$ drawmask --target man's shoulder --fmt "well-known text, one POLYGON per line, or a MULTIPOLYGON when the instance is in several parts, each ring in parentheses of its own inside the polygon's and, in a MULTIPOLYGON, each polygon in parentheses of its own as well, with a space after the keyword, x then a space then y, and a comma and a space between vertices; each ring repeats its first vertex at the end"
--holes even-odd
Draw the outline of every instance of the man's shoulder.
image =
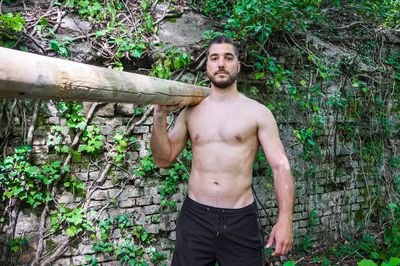
POLYGON ((271 111, 263 104, 242 94, 244 107, 249 111, 262 115, 269 114, 267 115, 272 115, 271 111))

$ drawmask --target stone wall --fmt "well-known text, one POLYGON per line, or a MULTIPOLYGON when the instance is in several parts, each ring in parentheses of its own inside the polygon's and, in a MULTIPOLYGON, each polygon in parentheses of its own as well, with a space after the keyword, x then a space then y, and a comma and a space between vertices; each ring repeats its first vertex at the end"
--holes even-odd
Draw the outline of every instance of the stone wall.
MULTIPOLYGON (((294 106, 276 115, 282 140, 291 164, 296 183, 296 197, 294 219, 295 242, 299 248, 307 242, 334 240, 352 231, 358 223, 374 215, 375 210, 371 209, 373 198, 382 191, 376 178, 363 174, 363 164, 357 156, 357 152, 352 144, 338 141, 335 145, 335 120, 339 119, 327 110, 325 116, 325 124, 324 133, 319 136, 317 141, 322 144, 320 165, 301 157, 303 148, 296 139, 293 130, 301 127, 306 119, 294 106), (338 165, 341 171, 338 175, 338 165)), ((171 197, 177 202, 177 209, 161 208, 160 181, 168 174, 167 170, 155 170, 153 176, 137 177, 132 167, 148 154, 152 117, 148 116, 143 122, 133 128, 133 134, 138 140, 137 144, 130 147, 126 153, 127 162, 122 167, 113 165, 102 183, 97 183, 107 162, 102 155, 92 158, 88 156, 73 159, 70 172, 84 182, 86 190, 90 192, 83 198, 76 197, 70 192, 63 190, 57 195, 56 202, 72 209, 86 201, 89 219, 97 218, 103 220, 128 213, 133 224, 128 226, 142 225, 147 232, 155 235, 155 247, 163 252, 169 261, 175 240, 175 221, 186 191, 186 186, 182 184, 179 188, 179 192, 171 197)), ((43 102, 33 141, 33 163, 40 165, 60 157, 48 143, 48 139, 52 126, 61 126, 65 144, 70 144, 73 138, 71 131, 66 124, 66 120, 57 114, 56 103, 43 102)), ((116 132, 125 132, 129 126, 141 119, 143 114, 135 116, 135 104, 106 104, 98 108, 90 124, 100 127, 100 133, 106 137, 105 153, 113 143, 113 138, 116 132)), ((28 245, 22 251, 15 255, 19 265, 29 264, 37 247, 40 213, 40 209, 23 208, 18 214, 15 236, 28 239, 28 245)), ((187 47, 193 46, 200 37, 200 33, 206 29, 204 21, 199 18, 189 18, 185 15, 174 25, 162 24, 161 41, 187 47), (195 36, 193 40, 186 37, 189 30, 195 36), (189 25, 191 21, 201 22, 201 25, 189 25)), ((278 209, 273 191, 273 181, 270 174, 265 170, 255 171, 254 182, 256 193, 267 209, 267 214, 260 208, 261 219, 267 237, 276 218, 278 209)), ((86 257, 97 254, 93 249, 94 240, 89 234, 70 243, 56 265, 85 265, 86 257)), ((27 109, 23 111, 28 117, 25 121, 16 116, 13 121, 12 132, 7 153, 12 154, 12 148, 22 144, 26 130, 30 123, 31 105, 28 100, 27 109)), ((241 83, 241 88, 247 87, 245 93, 265 104, 283 96, 266 91, 265 86, 255 85, 255 93, 243 77, 241 83)), ((347 51, 330 46, 319 39, 313 37, 314 42, 325 51, 326 60, 337 60, 352 55, 347 51)), ((55 250, 66 238, 64 232, 49 233, 45 242, 45 255, 55 250)), ((120 228, 115 228, 110 236, 117 244, 131 237, 120 228)), ((117 265, 116 256, 103 255, 99 254, 98 261, 105 265, 117 265)), ((338 90, 336 84, 322 84, 331 96, 338 90)), ((180 78, 186 82, 191 83, 195 77, 190 73, 180 78)), ((78 61, 84 61, 79 55, 90 53, 82 48, 75 54, 78 61)), ((64 21, 60 28, 68 30, 68 21, 64 21)), ((84 103, 84 112, 88 111, 91 103, 84 103)), ((282 56, 279 61, 291 64, 282 56)), ((397 38, 393 43, 398 46, 399 42, 397 38)), ((99 238, 100 231, 93 235, 99 238)), ((47 230, 51 222, 47 219, 47 230)))

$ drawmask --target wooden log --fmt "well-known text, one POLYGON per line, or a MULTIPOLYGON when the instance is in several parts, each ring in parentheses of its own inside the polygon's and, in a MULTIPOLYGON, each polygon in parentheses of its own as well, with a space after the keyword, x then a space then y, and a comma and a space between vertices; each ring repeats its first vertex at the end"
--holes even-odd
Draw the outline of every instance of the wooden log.
POLYGON ((25 52, 0 47, 0 97, 13 98, 22 98, 68 100, 103 102, 174 105, 183 102, 187 105, 196 105, 210 93, 210 88, 203 87, 131 73, 114 70, 56 58, 47 57, 25 52))

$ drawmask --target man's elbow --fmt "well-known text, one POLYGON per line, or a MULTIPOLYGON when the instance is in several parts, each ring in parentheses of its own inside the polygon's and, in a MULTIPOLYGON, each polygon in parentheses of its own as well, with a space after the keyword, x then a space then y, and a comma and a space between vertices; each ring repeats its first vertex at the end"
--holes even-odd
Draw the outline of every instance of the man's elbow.
POLYGON ((171 162, 167 161, 168 160, 163 160, 154 158, 154 163, 155 163, 157 167, 161 168, 165 168, 170 166, 171 162))
POLYGON ((288 160, 283 160, 278 163, 272 166, 271 167, 272 172, 279 175, 284 174, 291 173, 291 168, 289 163, 288 160))

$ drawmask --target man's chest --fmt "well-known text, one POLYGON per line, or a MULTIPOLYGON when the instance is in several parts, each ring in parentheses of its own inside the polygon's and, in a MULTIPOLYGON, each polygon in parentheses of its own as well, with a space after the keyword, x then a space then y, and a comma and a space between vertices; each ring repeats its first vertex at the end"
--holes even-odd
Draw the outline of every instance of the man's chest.
POLYGON ((204 144, 217 142, 218 143, 244 143, 255 137, 257 133, 257 125, 250 115, 236 111, 223 111, 219 112, 196 112, 192 113, 188 122, 188 128, 191 140, 195 144, 204 144))

